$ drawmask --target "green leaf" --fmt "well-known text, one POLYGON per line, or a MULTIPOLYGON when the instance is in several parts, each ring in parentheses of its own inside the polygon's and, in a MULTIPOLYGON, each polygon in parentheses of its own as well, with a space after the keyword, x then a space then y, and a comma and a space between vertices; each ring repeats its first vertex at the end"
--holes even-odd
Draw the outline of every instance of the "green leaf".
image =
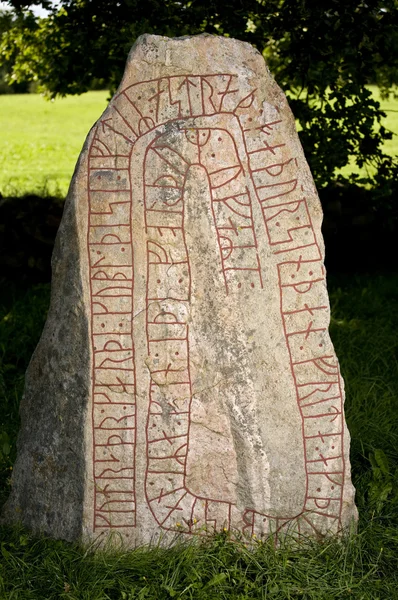
POLYGON ((383 450, 377 448, 374 452, 374 457, 377 464, 383 474, 388 475, 390 474, 390 468, 388 459, 383 450))
POLYGON ((222 584, 226 579, 227 578, 227 574, 223 572, 222 573, 218 573, 213 576, 211 580, 207 583, 205 587, 214 587, 214 586, 222 584))

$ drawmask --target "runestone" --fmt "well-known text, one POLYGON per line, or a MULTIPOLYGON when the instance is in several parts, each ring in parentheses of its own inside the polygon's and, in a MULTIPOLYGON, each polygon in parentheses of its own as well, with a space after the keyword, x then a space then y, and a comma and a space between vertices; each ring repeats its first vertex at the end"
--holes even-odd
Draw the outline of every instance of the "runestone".
POLYGON ((51 306, 43 336, 29 366, 21 412, 22 421, 12 492, 2 514, 7 521, 21 521, 33 530, 68 539, 97 539, 115 532, 131 547, 181 534, 184 538, 227 529, 249 538, 289 533, 318 536, 341 532, 357 520, 350 474, 349 437, 343 414, 344 386, 328 331, 330 313, 325 277, 320 204, 286 99, 269 72, 260 53, 244 42, 208 35, 172 39, 144 34, 132 48, 120 87, 88 136, 74 174, 54 252, 51 306))

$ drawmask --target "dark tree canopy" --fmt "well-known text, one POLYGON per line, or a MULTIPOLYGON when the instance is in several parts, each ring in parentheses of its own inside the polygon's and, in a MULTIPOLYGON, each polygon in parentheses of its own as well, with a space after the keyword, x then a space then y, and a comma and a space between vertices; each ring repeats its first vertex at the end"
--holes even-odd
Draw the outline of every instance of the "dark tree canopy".
POLYGON ((57 8, 51 2, 38 0, 7 0, 15 15, 12 24, 2 35, 0 61, 8 65, 9 76, 17 81, 36 80, 48 96, 78 94, 99 85, 114 90, 121 78, 127 54, 136 37, 145 32, 169 36, 190 35, 205 32, 233 37, 247 41, 256 46, 264 55, 272 72, 285 92, 302 129, 300 136, 318 186, 324 186, 334 178, 335 170, 353 161, 359 166, 372 165, 378 168, 369 175, 367 182, 376 184, 396 176, 398 168, 394 160, 382 154, 381 145, 392 134, 379 124, 384 114, 365 86, 376 82, 385 94, 398 80, 398 0, 179 0, 62 0, 57 8), (27 8, 33 4, 40 5, 49 10, 48 18, 39 19, 27 8))

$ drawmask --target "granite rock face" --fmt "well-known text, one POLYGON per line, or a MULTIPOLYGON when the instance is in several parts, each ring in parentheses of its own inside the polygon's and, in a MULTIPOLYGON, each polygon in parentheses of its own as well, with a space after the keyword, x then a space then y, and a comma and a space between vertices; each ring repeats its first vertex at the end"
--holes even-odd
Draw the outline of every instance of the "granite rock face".
POLYGON ((132 48, 120 88, 86 140, 71 186, 53 258, 53 297, 46 327, 28 370, 12 492, 2 514, 7 521, 19 520, 32 529, 68 539, 91 539, 117 531, 129 545, 140 544, 180 532, 189 536, 226 528, 257 537, 285 531, 314 535, 336 533, 357 519, 348 457, 349 439, 343 413, 344 387, 328 332, 329 314, 321 233, 321 208, 285 96, 274 82, 260 54, 245 42, 205 35, 174 39, 145 35, 132 48))

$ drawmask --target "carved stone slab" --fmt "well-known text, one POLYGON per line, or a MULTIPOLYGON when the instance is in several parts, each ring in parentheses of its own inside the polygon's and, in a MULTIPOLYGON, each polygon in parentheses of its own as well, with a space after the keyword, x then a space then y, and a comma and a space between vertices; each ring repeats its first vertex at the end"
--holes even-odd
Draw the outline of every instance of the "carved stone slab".
POLYGON ((226 528, 253 537, 287 531, 309 535, 338 533, 356 518, 348 455, 349 439, 343 415, 344 391, 337 360, 328 334, 329 306, 324 271, 320 205, 285 96, 273 80, 260 54, 245 42, 205 35, 175 39, 143 35, 132 48, 121 87, 87 138, 73 179, 53 258, 53 298, 45 331, 28 370, 13 490, 4 512, 7 521, 21 520, 33 529, 69 539, 92 538, 118 531, 129 545, 145 543, 169 532, 193 535, 226 528))

